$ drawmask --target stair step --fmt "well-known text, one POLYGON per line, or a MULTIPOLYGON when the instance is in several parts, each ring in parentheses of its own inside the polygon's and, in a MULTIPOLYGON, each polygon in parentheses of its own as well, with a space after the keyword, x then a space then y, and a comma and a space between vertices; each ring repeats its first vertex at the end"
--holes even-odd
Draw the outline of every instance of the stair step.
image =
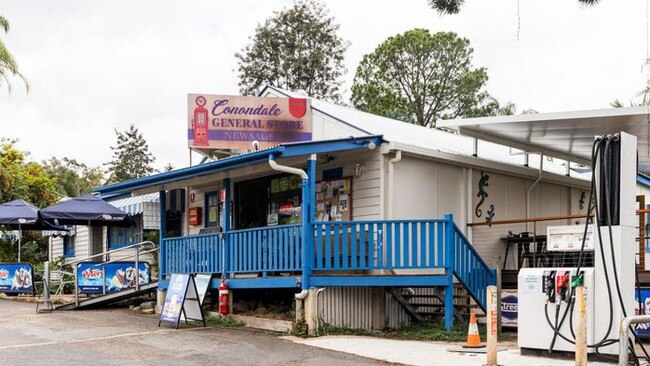
MULTIPOLYGON (((428 304, 414 303, 409 304, 413 307, 427 307, 444 308, 444 304, 428 304)), ((472 309, 478 308, 478 305, 474 304, 454 304, 454 308, 472 309)))
MULTIPOLYGON (((403 294, 401 295, 405 298, 437 298, 437 295, 429 294, 403 294)), ((458 295, 456 294, 452 297, 457 298, 469 299, 469 295, 458 295)))

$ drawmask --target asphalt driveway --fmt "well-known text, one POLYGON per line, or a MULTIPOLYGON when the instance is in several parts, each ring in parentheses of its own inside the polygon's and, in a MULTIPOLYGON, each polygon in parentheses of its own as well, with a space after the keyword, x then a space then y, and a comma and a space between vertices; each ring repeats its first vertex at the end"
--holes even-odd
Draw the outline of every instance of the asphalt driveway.
POLYGON ((158 317, 139 315, 125 309, 70 311, 61 311, 48 314, 36 314, 34 304, 4 300, 0 300, 0 365, 90 365, 94 366, 107 365, 264 365, 379 365, 378 361, 334 351, 315 348, 281 339, 275 334, 245 329, 202 328, 194 327, 175 330, 169 327, 157 328, 158 317))

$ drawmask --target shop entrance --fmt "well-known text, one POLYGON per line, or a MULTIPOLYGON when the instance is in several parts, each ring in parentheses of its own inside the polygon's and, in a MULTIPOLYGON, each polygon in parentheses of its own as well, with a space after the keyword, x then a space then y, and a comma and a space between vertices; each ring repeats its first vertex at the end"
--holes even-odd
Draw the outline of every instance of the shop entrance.
POLYGON ((300 223, 301 190, 300 185, 300 177, 292 175, 274 175, 241 182, 235 183, 236 229, 242 229, 300 223))

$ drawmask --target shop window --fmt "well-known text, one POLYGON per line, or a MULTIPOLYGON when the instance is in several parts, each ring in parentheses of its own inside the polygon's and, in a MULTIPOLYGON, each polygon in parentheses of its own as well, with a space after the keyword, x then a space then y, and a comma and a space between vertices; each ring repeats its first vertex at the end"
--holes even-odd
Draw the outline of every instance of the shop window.
POLYGON ((75 255, 75 237, 73 236, 63 236, 63 253, 64 257, 74 257, 75 255))
POLYGON ((330 180, 342 179, 343 177, 343 169, 342 167, 339 167, 335 168, 323 170, 322 174, 323 176, 323 180, 327 181, 330 180))
POLYGON ((205 193, 205 227, 217 227, 219 224, 219 191, 214 191, 205 193))
POLYGON ((140 220, 134 220, 136 223, 136 225, 127 228, 119 227, 109 227, 107 231, 107 236, 108 246, 109 250, 120 248, 128 245, 133 244, 141 240, 139 236, 140 232, 140 220))

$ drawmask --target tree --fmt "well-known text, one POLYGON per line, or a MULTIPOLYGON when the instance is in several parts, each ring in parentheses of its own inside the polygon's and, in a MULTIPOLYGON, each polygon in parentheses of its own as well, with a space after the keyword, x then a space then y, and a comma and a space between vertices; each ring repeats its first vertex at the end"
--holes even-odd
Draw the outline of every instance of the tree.
MULTIPOLYGON (((27 153, 18 150, 15 146, 16 140, 0 139, 0 202, 4 203, 16 199, 23 199, 41 207, 52 204, 59 198, 56 188, 56 181, 39 163, 27 161, 27 153)), ((24 231, 21 260, 33 263, 41 262, 47 258, 47 239, 42 237, 40 232, 24 231)), ((0 235, 0 262, 15 262, 17 258, 17 241, 5 235, 0 235)))
MULTIPOLYGON (((430 6, 441 14, 455 14, 459 13, 461 8, 465 1, 466 0, 428 0, 430 6)), ((577 0, 579 3, 587 5, 594 5, 600 1, 598 0, 577 0)))
POLYGON ((470 46, 469 41, 450 32, 440 32, 433 34, 424 29, 415 29, 389 38, 377 47, 372 53, 365 55, 357 69, 352 88, 352 103, 357 108, 375 114, 398 119, 423 126, 434 127, 437 120, 461 117, 473 117, 502 114, 513 114, 515 105, 510 104, 503 106, 483 89, 488 78, 486 68, 473 68, 471 63, 473 50, 470 46))
POLYGON ((55 202, 59 197, 56 188, 56 180, 50 176, 43 166, 35 162, 27 162, 25 153, 15 148, 16 140, 10 140, 2 139, 0 142, 0 202, 5 202, 17 199, 24 199, 40 207, 46 206, 55 202))
MULTIPOLYGON (((22 80, 28 92, 29 90, 29 85, 26 79, 20 72, 16 61, 13 56, 6 47, 1 38, 0 41, 0 88, 4 82, 6 84, 8 91, 11 91, 11 84, 9 78, 10 75, 18 78, 22 80)), ((0 15, 0 29, 4 31, 6 35, 10 28, 9 22, 4 16, 0 15)))
POLYGON ((48 173, 56 179, 57 183, 57 192, 62 196, 74 197, 91 192, 93 188, 101 185, 103 181, 104 177, 102 170, 98 167, 90 167, 73 159, 52 157, 48 160, 43 162, 43 164, 48 173))
POLYGON ((117 140, 116 146, 110 146, 113 151, 113 160, 107 163, 109 176, 108 182, 113 183, 147 176, 155 171, 151 165, 155 160, 154 156, 149 152, 149 148, 143 136, 132 123, 127 131, 121 132, 115 129, 117 140))
POLYGON ((349 44, 338 36, 339 25, 334 21, 323 4, 313 1, 297 1, 293 7, 276 12, 261 25, 257 26, 252 42, 235 55, 238 61, 239 85, 241 93, 245 95, 253 94, 266 84, 296 91, 302 90, 312 97, 333 100, 340 100, 341 77, 345 72, 342 60, 349 44))

